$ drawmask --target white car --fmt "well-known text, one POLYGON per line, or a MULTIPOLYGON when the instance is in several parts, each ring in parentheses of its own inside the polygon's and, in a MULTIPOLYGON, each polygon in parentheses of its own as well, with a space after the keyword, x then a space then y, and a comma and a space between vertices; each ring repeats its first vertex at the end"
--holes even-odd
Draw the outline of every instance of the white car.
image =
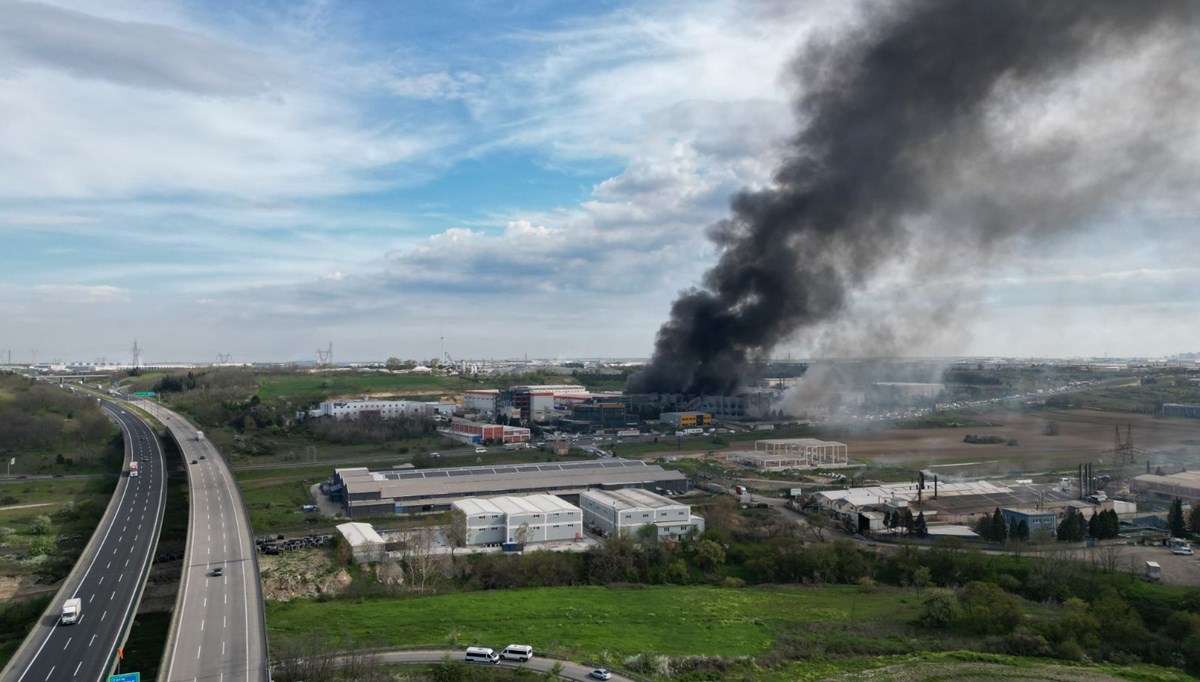
POLYGON ((589 677, 599 680, 608 680, 612 678, 612 673, 602 668, 592 670, 589 674, 589 677))
POLYGON ((1171 548, 1171 553, 1178 555, 1193 555, 1194 553, 1190 546, 1175 546, 1171 548))

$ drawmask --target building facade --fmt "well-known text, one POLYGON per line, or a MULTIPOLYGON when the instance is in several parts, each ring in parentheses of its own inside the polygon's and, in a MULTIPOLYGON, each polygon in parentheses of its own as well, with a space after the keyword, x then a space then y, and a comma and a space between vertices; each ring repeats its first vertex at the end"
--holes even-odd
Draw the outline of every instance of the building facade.
POLYGON ((616 429, 623 428, 629 421, 624 402, 590 402, 574 405, 571 409, 571 419, 576 422, 588 424, 591 428, 600 429, 616 429))
POLYGON ((712 415, 704 412, 665 412, 660 415, 660 421, 675 427, 693 427, 708 426, 712 424, 712 415))
POLYGON ((542 494, 526 496, 508 496, 489 498, 469 498, 453 501, 451 512, 464 520, 467 546, 491 546, 509 543, 535 543, 577 540, 583 536, 582 510, 556 496, 542 494))
POLYGON ((451 423, 451 436, 463 442, 477 444, 485 444, 489 442, 504 443, 528 443, 530 439, 530 429, 503 425, 487 424, 460 418, 454 418, 451 423))
POLYGON ((1200 418, 1200 404, 1187 404, 1167 403, 1162 405, 1162 416, 1172 416, 1196 418, 1200 418))
POLYGON ((655 527, 659 538, 678 538, 693 532, 702 533, 704 529, 704 519, 691 514, 690 506, 646 490, 634 489, 615 490, 589 490, 580 494, 580 507, 583 512, 583 522, 587 527, 596 529, 606 535, 623 532, 635 534, 648 524, 655 527))
POLYGON ((495 389, 488 389, 486 390, 472 390, 464 391, 462 408, 464 412, 469 413, 475 412, 490 415, 496 414, 497 408, 497 402, 499 391, 495 389))
POLYGON ((322 402, 317 409, 309 412, 309 417, 327 417, 355 419, 364 416, 372 415, 386 419, 416 416, 434 417, 439 415, 448 417, 453 414, 456 406, 452 403, 408 401, 361 400, 359 401, 332 401, 322 402))

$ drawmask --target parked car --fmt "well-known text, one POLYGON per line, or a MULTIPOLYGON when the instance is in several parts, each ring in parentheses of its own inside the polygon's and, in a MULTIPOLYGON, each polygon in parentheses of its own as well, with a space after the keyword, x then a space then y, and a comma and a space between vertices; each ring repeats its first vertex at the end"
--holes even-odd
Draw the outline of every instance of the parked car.
POLYGON ((1172 553, 1178 555, 1193 555, 1194 553, 1190 546, 1183 545, 1172 546, 1171 551, 1172 553))
POLYGON ((589 677, 600 680, 608 680, 612 678, 612 673, 602 668, 592 670, 589 674, 589 677))

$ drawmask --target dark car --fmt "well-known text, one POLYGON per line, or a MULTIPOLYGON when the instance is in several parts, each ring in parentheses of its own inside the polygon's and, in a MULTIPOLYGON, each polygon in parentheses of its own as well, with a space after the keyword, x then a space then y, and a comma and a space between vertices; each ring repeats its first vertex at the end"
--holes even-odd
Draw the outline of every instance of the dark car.
POLYGON ((203 455, 199 455, 199 459, 204 460, 206 458, 205 455, 201 454, 203 455))
POLYGON ((219 566, 210 569, 209 575, 213 577, 219 577, 223 576, 223 567, 219 566))
POLYGON ((198 462, 196 459, 192 459, 190 463, 194 465, 199 463, 198 462))

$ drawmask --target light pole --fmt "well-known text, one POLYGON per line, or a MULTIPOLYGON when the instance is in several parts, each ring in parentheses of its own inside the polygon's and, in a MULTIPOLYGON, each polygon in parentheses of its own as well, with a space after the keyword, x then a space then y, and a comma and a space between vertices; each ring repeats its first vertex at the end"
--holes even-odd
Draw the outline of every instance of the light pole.
POLYGON ((6 473, 6 477, 11 477, 11 467, 15 462, 15 457, 11 457, 9 461, 7 467, 6 473))

